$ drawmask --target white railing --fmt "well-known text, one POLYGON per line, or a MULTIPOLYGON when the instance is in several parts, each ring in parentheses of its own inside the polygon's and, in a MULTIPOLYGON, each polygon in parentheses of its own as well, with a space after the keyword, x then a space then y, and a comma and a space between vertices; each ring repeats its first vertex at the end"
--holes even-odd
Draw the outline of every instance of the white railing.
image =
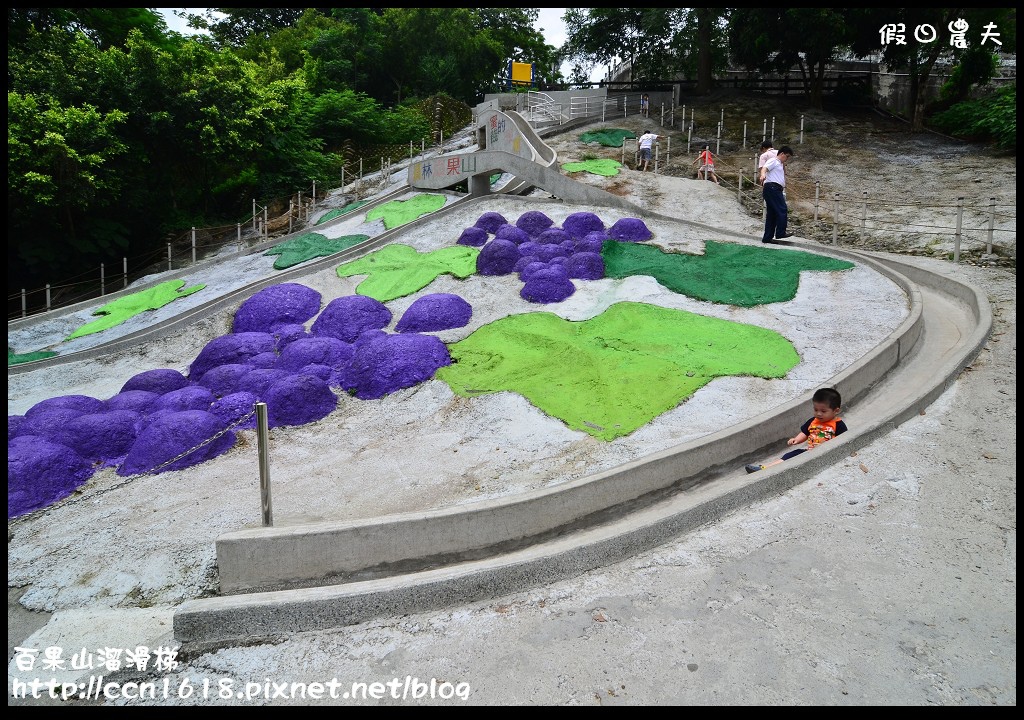
POLYGON ((527 92, 525 117, 531 122, 556 122, 560 124, 563 122, 562 105, 555 102, 550 96, 543 92, 531 90, 527 92))

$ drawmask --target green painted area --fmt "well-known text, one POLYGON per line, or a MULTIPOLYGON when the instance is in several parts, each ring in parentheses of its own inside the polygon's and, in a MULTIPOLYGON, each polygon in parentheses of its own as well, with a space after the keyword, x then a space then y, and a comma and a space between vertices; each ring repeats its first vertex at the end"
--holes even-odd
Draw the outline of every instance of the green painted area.
POLYGON ((351 203, 341 208, 331 210, 326 213, 316 221, 316 225, 322 224, 341 216, 349 213, 370 202, 364 200, 351 203))
POLYGON ((615 176, 623 166, 618 161, 611 159, 592 159, 579 162, 564 163, 562 167, 566 172, 571 173, 585 171, 593 174, 605 176, 615 176))
POLYGON ((368 235, 356 234, 333 239, 329 239, 317 233, 307 233, 288 240, 265 252, 265 256, 279 255, 273 267, 280 270, 285 269, 317 257, 325 257, 339 252, 369 239, 368 235))
POLYGON ((626 435, 674 407, 715 378, 740 375, 782 379, 800 360, 791 342, 772 330, 642 303, 624 302, 615 304, 599 316, 585 321, 569 321, 550 313, 528 313, 506 317, 482 327, 463 340, 448 346, 454 364, 439 369, 435 377, 447 383, 456 394, 467 398, 504 391, 518 392, 542 411, 563 421, 567 426, 606 441, 626 435))
POLYGON ((441 274, 450 274, 463 280, 476 272, 476 260, 479 253, 479 248, 464 246, 447 247, 423 254, 408 245, 394 244, 385 247, 364 257, 339 266, 337 272, 340 278, 366 274, 368 277, 356 286, 356 293, 385 302, 414 293, 427 286, 441 274))
POLYGON ((51 351, 39 351, 20 354, 16 354, 9 346, 8 351, 8 366, 54 357, 58 353, 51 351))
POLYGON ((188 296, 205 288, 205 284, 201 284, 182 290, 186 280, 172 280, 160 284, 152 288, 121 298, 101 307, 91 314, 103 316, 102 317, 79 328, 66 338, 66 341, 108 329, 144 312, 158 309, 178 299, 188 296))
POLYGON ((621 278, 637 275, 650 275, 669 290, 691 297, 712 302, 747 307, 790 300, 794 298, 798 289, 800 273, 804 271, 840 271, 854 268, 853 263, 797 250, 768 249, 754 246, 708 241, 702 256, 679 253, 668 253, 653 245, 606 241, 602 248, 606 277, 621 278))
POLYGON ((445 205, 445 197, 437 194, 421 194, 406 200, 397 200, 389 202, 368 211, 366 217, 367 222, 383 218, 385 229, 391 229, 408 223, 422 216, 436 211, 445 205))
POLYGON ((612 147, 622 147, 625 138, 633 139, 638 138, 636 134, 630 130, 614 128, 607 129, 583 133, 579 137, 580 141, 586 143, 597 142, 603 146, 612 147))

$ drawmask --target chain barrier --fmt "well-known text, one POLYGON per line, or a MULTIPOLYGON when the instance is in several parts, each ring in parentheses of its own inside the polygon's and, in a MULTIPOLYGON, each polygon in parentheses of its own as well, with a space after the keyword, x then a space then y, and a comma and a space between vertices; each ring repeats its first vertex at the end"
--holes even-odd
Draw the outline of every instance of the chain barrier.
POLYGON ((246 423, 256 415, 256 407, 210 437, 181 453, 177 456, 162 463, 147 471, 126 477, 108 487, 100 488, 89 494, 76 497, 69 497, 43 508, 19 516, 8 520, 9 526, 16 525, 30 519, 41 517, 53 510, 70 506, 86 501, 92 501, 109 492, 129 484, 139 479, 156 475, 164 468, 182 459, 192 453, 212 443, 238 426, 246 423))

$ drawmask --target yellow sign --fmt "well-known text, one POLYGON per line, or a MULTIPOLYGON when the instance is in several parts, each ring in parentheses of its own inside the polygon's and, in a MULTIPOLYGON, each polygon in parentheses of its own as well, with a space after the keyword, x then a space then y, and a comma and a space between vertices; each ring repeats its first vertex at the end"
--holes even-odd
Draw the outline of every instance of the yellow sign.
POLYGON ((533 81, 533 63, 521 63, 512 61, 511 66, 512 66, 511 75, 511 81, 513 85, 532 85, 533 81))

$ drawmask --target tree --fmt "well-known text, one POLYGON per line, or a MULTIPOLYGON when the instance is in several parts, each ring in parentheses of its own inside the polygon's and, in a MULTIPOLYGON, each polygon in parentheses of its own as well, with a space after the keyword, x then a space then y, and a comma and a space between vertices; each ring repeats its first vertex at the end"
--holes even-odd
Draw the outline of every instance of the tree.
POLYGON ((503 62, 511 61, 532 63, 541 83, 554 84, 560 75, 559 67, 560 63, 556 48, 547 44, 542 33, 534 27, 539 15, 538 9, 528 8, 479 8, 477 12, 479 17, 479 28, 498 44, 503 62))
MULTIPOLYGON (((304 8, 208 8, 204 14, 190 14, 186 16, 192 28, 208 30, 217 43, 224 46, 240 47, 254 36, 268 38, 278 30, 294 25, 307 9, 304 8)), ((324 9, 323 14, 327 14, 330 9, 324 9)))
POLYGON ((52 98, 8 93, 8 210, 9 256, 15 250, 15 266, 36 270, 43 266, 78 272, 83 256, 98 258, 103 252, 127 246, 127 233, 123 224, 105 224, 94 210, 116 205, 121 188, 121 178, 111 169, 110 160, 128 149, 117 133, 127 117, 121 110, 103 114, 93 106, 65 107, 52 98))
POLYGON ((888 9, 868 8, 851 11, 852 27, 856 28, 851 50, 860 58, 879 53, 882 62, 891 69, 907 72, 910 76, 911 126, 915 132, 924 129, 927 83, 938 60, 944 57, 954 64, 969 63, 961 70, 959 82, 967 84, 962 93, 984 76, 985 68, 977 51, 984 48, 984 28, 990 23, 998 28, 1005 46, 988 43, 989 48, 1002 47, 1004 52, 1015 45, 1015 8, 904 8, 888 9), (886 27, 895 27, 903 30, 904 42, 891 41, 883 45, 881 32, 886 27), (962 23, 959 27, 966 27, 963 46, 958 48, 952 41, 953 23, 962 23))
POLYGON ((660 80, 681 75, 698 78, 698 93, 708 93, 711 88, 714 70, 724 68, 726 63, 724 18, 728 17, 728 10, 715 8, 638 8, 621 9, 589 8, 568 10, 565 17, 569 38, 564 49, 567 57, 591 64, 610 63, 617 57, 629 62, 633 80, 660 80))
POLYGON ((814 107, 822 107, 825 71, 853 39, 848 17, 844 9, 818 8, 734 8, 729 18, 729 44, 734 58, 740 65, 763 72, 785 73, 793 67, 798 67, 804 80, 805 90, 814 107))

